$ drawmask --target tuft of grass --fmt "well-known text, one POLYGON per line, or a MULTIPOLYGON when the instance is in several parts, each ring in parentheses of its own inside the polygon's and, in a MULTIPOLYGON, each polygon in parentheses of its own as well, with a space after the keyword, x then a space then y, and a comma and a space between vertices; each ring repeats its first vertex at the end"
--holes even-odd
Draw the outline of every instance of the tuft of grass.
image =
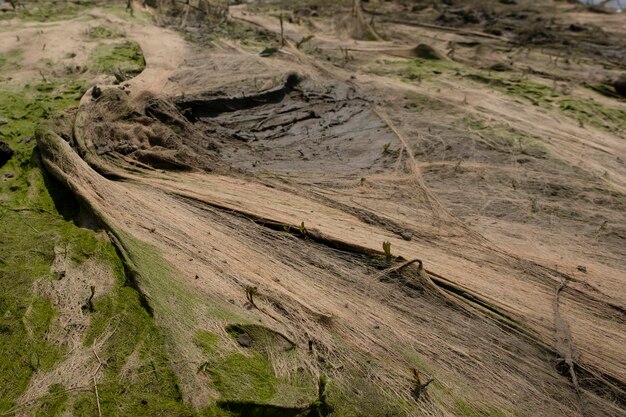
POLYGON ((135 41, 128 41, 127 42, 112 44, 99 44, 94 50, 91 57, 96 70, 106 73, 111 73, 115 71, 120 71, 127 75, 132 76, 139 74, 145 67, 145 60, 140 47, 135 41))

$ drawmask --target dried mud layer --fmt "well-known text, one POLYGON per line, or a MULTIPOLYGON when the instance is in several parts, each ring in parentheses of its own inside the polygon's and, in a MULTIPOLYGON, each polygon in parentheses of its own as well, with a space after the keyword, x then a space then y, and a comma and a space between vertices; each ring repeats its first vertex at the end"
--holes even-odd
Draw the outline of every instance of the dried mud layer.
MULTIPOLYGON (((80 75, 88 88, 75 106, 40 119, 33 160, 44 172, 52 202, 45 210, 28 189, 23 200, 1 193, 8 214, 35 209, 86 229, 95 249, 74 262, 64 238, 55 241, 49 276, 37 277, 29 291, 51 304, 50 327, 41 334, 25 328, 30 340, 42 337, 59 351, 44 367, 38 359, 19 390, 0 385, 0 415, 335 416, 626 416, 626 168, 626 101, 612 84, 625 68, 626 17, 571 4, 537 5, 519 2, 344 2, 249 2, 205 15, 198 8, 173 5, 154 10, 135 4, 132 17, 114 7, 87 8, 91 20, 61 16, 61 24, 46 23, 47 37, 67 37, 75 60, 95 67, 80 75), (79 211, 72 216, 59 208, 65 198, 79 211)), ((28 43, 37 29, 21 17, 11 21, 0 35, 5 66, 18 48, 23 63, 42 50, 37 42, 28 43)), ((68 51, 60 48, 36 70, 7 66, 0 74, 13 89, 38 76, 57 77, 68 51)), ((0 304, 1 336, 12 334, 15 311, 0 304)), ((45 225, 20 216, 30 234, 45 225)), ((20 321, 31 327, 33 302, 20 321)))

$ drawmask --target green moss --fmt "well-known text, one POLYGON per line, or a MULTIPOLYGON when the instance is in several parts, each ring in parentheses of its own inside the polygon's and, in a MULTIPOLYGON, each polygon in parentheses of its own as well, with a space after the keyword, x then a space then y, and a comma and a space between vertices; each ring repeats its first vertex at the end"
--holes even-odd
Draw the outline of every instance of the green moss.
POLYGON ((112 14, 127 21, 143 23, 153 23, 153 16, 151 12, 140 9, 133 9, 132 15, 125 6, 118 6, 109 4, 107 5, 102 5, 103 9, 112 14))
MULTIPOLYGON (((11 11, 0 14, 0 20, 10 19, 16 17, 28 21, 36 21, 41 22, 54 21, 74 18, 81 15, 80 12, 93 5, 93 3, 87 2, 76 3, 68 2, 31 2, 29 3, 20 3, 20 7, 15 11, 11 11)), ((92 18, 84 14, 83 14, 85 18, 92 18)))
POLYGON ((87 36, 92 39, 113 39, 123 37, 125 36, 123 31, 119 28, 101 25, 90 27, 87 31, 87 36))
POLYGON ((259 354, 255 353, 249 356, 244 355, 240 353, 229 354, 224 360, 219 361, 215 366, 210 368, 210 373, 216 389, 220 392, 225 399, 229 399, 244 400, 260 402, 267 402, 273 397, 276 392, 276 385, 278 381, 272 370, 270 363, 259 354))
POLYGON ((263 31, 252 25, 242 22, 233 20, 219 23, 212 25, 210 30, 195 32, 183 32, 183 36, 188 41, 205 45, 210 46, 216 41, 222 38, 230 39, 238 41, 244 46, 257 49, 261 48, 276 42, 276 37, 267 32, 263 31))
MULTIPOLYGON (((137 291, 128 285, 123 265, 110 243, 102 257, 114 266, 116 281, 113 291, 106 296, 94 302, 95 311, 86 334, 85 345, 90 346, 96 341, 106 341, 100 354, 108 366, 102 369, 103 375, 99 384, 99 394, 103 415, 146 416, 158 415, 179 416, 187 416, 191 414, 190 408, 183 404, 177 378, 171 367, 167 351, 167 341, 160 329, 156 327, 148 311, 144 308, 142 299, 137 291)), ((96 406, 93 396, 84 396, 75 402, 74 411, 75 416, 92 415, 96 406)))
POLYGON ((257 352, 251 352, 250 356, 238 352, 236 353, 225 354, 218 349, 219 337, 211 332, 200 330, 194 337, 194 342, 207 356, 207 361, 200 366, 200 370, 209 373, 216 389, 221 393, 224 400, 251 401, 263 403, 269 401, 276 392, 277 379, 268 360, 257 352))
POLYGON ((482 73, 469 73, 466 77, 479 83, 486 84, 495 89, 504 93, 527 100, 536 105, 544 107, 549 106, 561 95, 548 85, 524 79, 518 79, 489 76, 482 73))
POLYGON ((49 394, 41 399, 33 412, 33 417, 51 417, 60 416, 65 409, 68 396, 61 384, 54 384, 49 387, 49 394))
POLYGON ((118 70, 128 75, 136 75, 143 71, 145 64, 145 60, 140 47, 136 42, 128 41, 123 43, 109 44, 101 44, 96 47, 92 53, 91 59, 94 63, 95 70, 107 73, 118 70))
POLYGON ((379 61, 377 65, 369 68, 369 72, 384 76, 393 75, 401 77, 404 80, 410 82, 419 82, 422 80, 429 79, 448 72, 458 71, 461 66, 451 61, 445 60, 435 60, 429 59, 415 58, 408 60, 386 61, 379 61))
MULTIPOLYGON (((35 207, 45 207, 50 213, 35 211, 13 211, 8 208, 0 208, 0 239, 3 243, 0 247, 0 373, 4 377, 0 387, 0 411, 11 407, 14 401, 25 389, 33 373, 38 370, 50 371, 64 356, 64 348, 48 340, 47 334, 55 323, 56 311, 51 301, 32 293, 33 281, 39 279, 58 279, 51 274, 50 268, 55 256, 55 247, 65 248, 70 259, 78 263, 90 257, 98 259, 108 264, 113 264, 115 253, 110 244, 97 239, 94 232, 79 228, 58 214, 58 210, 69 216, 76 212, 70 203, 64 207, 55 205, 49 193, 59 185, 44 187, 44 180, 40 179, 41 183, 32 188, 36 203, 35 207)), ((98 309, 107 302, 99 299, 96 303, 98 309)), ((42 175, 38 170, 30 173, 42 175)), ((70 196, 56 195, 62 199, 70 196)), ((101 323, 96 319, 96 326, 101 323)))
POLYGON ((536 138, 514 128, 501 124, 490 125, 481 119, 467 117, 463 119, 463 124, 468 130, 476 132, 483 138, 484 145, 498 151, 516 154, 522 154, 539 158, 546 158, 548 155, 548 149, 536 138))
POLYGON ((0 71, 11 70, 16 70, 20 68, 20 64, 22 57, 22 51, 18 49, 13 49, 4 53, 0 53, 0 71))
POLYGON ((216 353, 219 342, 219 337, 213 333, 203 330, 199 330, 196 334, 193 341, 196 346, 200 347, 206 355, 212 355, 216 353))
MULTIPOLYGON (((577 99, 565 97, 548 85, 528 80, 486 76, 481 73, 472 73, 465 76, 475 81, 486 84, 495 89, 504 93, 527 100, 535 105, 550 109, 557 107, 565 114, 577 120, 584 125, 590 125, 614 133, 619 133, 626 130, 626 110, 604 106, 592 99, 577 99)), ((595 85, 594 90, 599 91, 603 94, 608 95, 606 88, 601 89, 595 85)), ((536 153, 536 149, 532 148, 530 152, 536 153)))
POLYGON ((622 109, 606 107, 591 99, 566 99, 561 101, 559 105, 561 110, 566 114, 578 120, 583 124, 592 126, 615 133, 626 131, 626 110, 622 109))

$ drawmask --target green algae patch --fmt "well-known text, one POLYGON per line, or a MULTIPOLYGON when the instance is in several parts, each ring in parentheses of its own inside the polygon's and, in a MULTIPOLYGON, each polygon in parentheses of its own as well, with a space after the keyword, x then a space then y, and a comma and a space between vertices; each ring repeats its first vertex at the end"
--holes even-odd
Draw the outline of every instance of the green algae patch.
POLYGON ((493 150, 513 154, 521 154, 541 159, 547 158, 549 154, 547 147, 537 138, 529 135, 512 127, 502 124, 497 124, 491 125, 481 119, 467 117, 462 120, 462 126, 479 136, 483 145, 493 150))
MULTIPOLYGON (((45 22, 72 19, 80 16, 80 12, 95 4, 91 2, 76 3, 68 2, 31 2, 27 3, 19 3, 21 7, 17 7, 16 11, 11 11, 0 14, 0 20, 7 20, 16 17, 22 20, 27 21, 45 22)), ((91 18, 91 16, 86 17, 91 18)))
POLYGON ((217 335, 211 332, 203 330, 199 330, 195 335, 193 341, 195 345, 202 349, 203 353, 210 356, 216 354, 218 351, 218 347, 220 339, 217 335))
POLYGON ((521 98, 541 107, 548 107, 562 95, 548 85, 525 79, 508 79, 488 76, 480 73, 471 73, 464 76, 469 79, 476 82, 487 85, 497 90, 512 96, 521 98))
POLYGON ((91 59, 94 63, 94 67, 98 72, 111 73, 115 71, 120 71, 127 75, 132 76, 139 74, 145 67, 145 60, 141 49, 138 43, 132 41, 128 41, 123 43, 105 44, 99 44, 92 53, 91 59))
POLYGON ((182 35, 187 41, 210 47, 214 45, 214 43, 220 39, 229 39, 239 41, 244 46, 253 49, 260 49, 276 42, 275 38, 269 34, 252 25, 246 23, 233 20, 229 20, 212 25, 210 31, 187 32, 183 32, 182 35))
POLYGON ((225 400, 252 401, 262 403, 269 401, 275 394, 278 381, 268 360, 259 353, 254 351, 249 355, 245 355, 239 352, 231 353, 224 353, 224 349, 220 349, 220 338, 213 333, 200 329, 193 338, 194 344, 200 348, 206 356, 207 360, 199 366, 199 370, 206 372, 210 375, 215 387, 225 400))
POLYGON ((368 72, 378 75, 385 76, 398 76, 403 80, 409 82, 418 82, 438 76, 442 74, 458 71, 462 66, 452 61, 442 59, 438 60, 432 59, 414 58, 409 60, 379 61, 369 68, 368 72))
POLYGON ((102 39, 113 39, 118 38, 126 36, 125 35, 124 31, 117 27, 101 25, 90 27, 87 31, 87 36, 91 39, 97 40, 102 39))
POLYGON ((216 388, 222 394, 225 399, 233 399, 246 401, 265 402, 269 401, 276 392, 277 379, 268 360, 267 360, 257 353, 247 356, 240 353, 234 353, 227 356, 211 367, 209 371, 216 388))
MULTIPOLYGON (((270 352, 268 349, 257 350, 259 345, 254 344, 244 352, 233 351, 231 346, 223 342, 217 334, 204 330, 198 330, 193 338, 194 344, 201 349, 206 359, 198 368, 198 372, 204 372, 211 378, 213 385, 221 395, 219 405, 236 412, 243 404, 250 407, 259 407, 259 415, 265 415, 260 411, 269 412, 274 408, 297 414, 310 405, 315 398, 316 389, 315 378, 304 370, 294 372, 290 375, 276 376, 270 359, 279 355, 294 355, 293 351, 286 352, 280 347, 270 352)), ((227 326, 228 332, 233 335, 231 326, 227 326)))
MULTIPOLYGON (((146 416, 160 415, 177 416, 189 416, 193 414, 190 408, 183 403, 182 396, 177 377, 172 368, 168 354, 168 342, 162 331, 153 321, 150 309, 146 310, 145 300, 129 281, 126 268, 113 245, 107 242, 100 256, 113 266, 116 284, 110 293, 94 302, 94 312, 85 336, 84 344, 87 348, 95 343, 103 343, 100 355, 106 363, 106 367, 102 367, 99 385, 99 397, 103 415, 115 416, 119 415, 146 416)), ((91 416, 98 410, 94 394, 83 394, 76 399, 73 411, 75 416, 91 416)))
POLYGON ((76 263, 84 261, 95 249, 95 233, 78 228, 72 221, 78 217, 78 207, 72 197, 57 183, 40 170, 40 163, 33 138, 37 125, 52 114, 78 102, 80 86, 61 84, 36 84, 13 90, 0 88, 0 114, 8 122, 0 126, 0 140, 7 142, 15 152, 12 159, 0 169, 0 259, 0 375, 4 375, 0 383, 0 411, 7 411, 25 390, 34 372, 51 370, 64 357, 64 347, 49 340, 47 336, 56 319, 56 310, 51 301, 33 293, 33 283, 39 279, 56 279, 51 270, 56 246, 66 247, 68 256, 76 263))
POLYGON ((13 70, 17 70, 21 67, 20 63, 22 58, 22 51, 18 49, 13 49, 6 52, 0 54, 0 72, 9 70, 9 71, 13 70))
POLYGON ((613 133, 617 133, 626 131, 626 110, 622 109, 612 108, 604 106, 592 99, 564 99, 559 104, 561 111, 570 116, 578 120, 582 125, 590 125, 613 133))

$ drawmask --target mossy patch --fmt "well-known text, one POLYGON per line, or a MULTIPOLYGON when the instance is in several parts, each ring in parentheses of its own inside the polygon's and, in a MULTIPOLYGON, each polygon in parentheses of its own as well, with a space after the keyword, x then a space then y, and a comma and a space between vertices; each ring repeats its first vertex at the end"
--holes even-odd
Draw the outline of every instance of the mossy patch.
POLYGON ((123 37, 125 36, 124 31, 117 27, 101 25, 90 27, 87 31, 87 36, 91 39, 97 40, 100 39, 113 39, 123 37))
POLYGON ((548 157, 548 149, 536 138, 509 126, 498 124, 491 125, 480 119, 468 117, 463 119, 463 125, 470 131, 479 135, 482 139, 481 143, 491 149, 502 152, 514 154, 522 154, 542 159, 548 157))
POLYGON ((578 120, 584 125, 590 125, 610 132, 617 133, 626 131, 626 109, 611 108, 604 106, 592 99, 564 99, 559 104, 560 109, 566 114, 578 120))
POLYGON ((211 356, 217 353, 217 350, 220 339, 217 335, 211 332, 204 330, 199 330, 194 337, 193 341, 195 345, 201 348, 206 355, 211 356))
MULTIPOLYGON (((89 7, 93 6, 93 3, 87 2, 76 3, 70 2, 31 2, 27 3, 20 3, 20 6, 14 11, 10 11, 0 14, 0 20, 6 20, 16 17, 26 21, 34 21, 43 22, 63 20, 77 17, 81 15, 81 11, 89 7)), ((92 18, 84 13, 81 17, 86 18, 92 18)))
POLYGON ((548 85, 525 79, 519 79, 488 76, 481 73, 469 73, 465 77, 477 82, 488 85, 493 88, 504 93, 527 100, 536 105, 544 107, 550 106, 561 94, 548 85))
POLYGON ((207 359, 200 367, 200 371, 208 372, 213 380, 216 389, 221 393, 223 398, 228 400, 251 401, 262 403, 269 401, 276 392, 277 379, 268 360, 257 352, 251 352, 250 356, 238 352, 232 353, 226 353, 219 349, 219 337, 211 332, 199 330, 194 337, 194 343, 201 348, 207 359))
POLYGON ((112 44, 99 44, 92 53, 91 58, 97 71, 108 73, 115 71, 120 71, 130 76, 138 75, 145 67, 145 59, 138 43, 131 41, 112 44))
POLYGON ((626 102, 626 98, 618 94, 612 86, 605 84, 582 84, 587 88, 596 92, 606 97, 612 98, 622 102, 626 102))
POLYGON ((33 282, 39 278, 57 279, 51 273, 51 266, 55 256, 54 247, 59 246, 67 248, 69 257, 79 264, 96 250, 95 233, 78 228, 72 221, 77 216, 78 208, 69 194, 40 170, 38 155, 34 153, 35 141, 32 137, 38 124, 54 112, 77 103, 79 86, 63 84, 41 85, 26 85, 20 90, 0 89, 0 113, 9 121, 0 127, 0 140, 7 141, 15 153, 12 159, 0 169, 0 288, 0 373, 3 377, 0 383, 0 410, 5 411, 11 407, 27 386, 32 374, 38 370, 49 370, 64 357, 64 348, 48 340, 47 336, 55 321, 56 311, 51 301, 32 293, 33 282))
POLYGON ((398 76, 408 82, 418 82, 435 77, 442 74, 457 71, 462 67, 452 61, 441 59, 439 60, 419 58, 409 59, 410 60, 379 61, 368 69, 369 72, 379 75, 387 76, 392 75, 398 76))
POLYGON ((12 70, 16 70, 20 68, 20 64, 22 57, 22 51, 19 49, 13 49, 6 52, 0 54, 0 72, 7 70, 11 71, 12 70))
POLYGON ((235 40, 241 43, 241 45, 255 49, 258 49, 277 42, 276 35, 249 24, 232 20, 212 25, 211 29, 203 30, 195 32, 183 32, 184 38, 188 41, 208 46, 212 46, 212 44, 221 38, 235 40))
MULTIPOLYGON (((557 108, 565 114, 577 120, 584 125, 590 125, 614 133, 619 133, 626 130, 626 110, 605 106, 592 99, 580 99, 566 96, 557 90, 545 84, 525 79, 494 77, 479 73, 472 73, 465 76, 471 80, 485 84, 497 90, 512 96, 521 98, 541 107, 549 109, 557 108)), ((605 95, 608 95, 603 89, 605 95)))
MULTIPOLYGON (((128 282, 124 266, 112 245, 107 243, 100 256, 113 266, 116 279, 115 287, 109 294, 94 302, 94 311, 85 338, 85 345, 90 346, 97 341, 105 341, 100 356, 107 366, 103 368, 99 384, 100 403, 103 415, 121 415, 144 416, 158 415, 179 416, 188 416, 193 413, 183 402, 177 378, 171 367, 167 347, 167 341, 162 332, 155 324, 149 312, 144 308, 141 296, 128 282)), ((75 403, 74 416, 91 416, 97 408, 94 395, 82 395, 75 403)))
POLYGON ((239 353, 234 353, 228 355, 210 368, 210 374, 217 390, 220 391, 225 399, 245 400, 259 402, 266 402, 270 400, 276 392, 276 386, 278 381, 269 362, 258 353, 254 353, 249 356, 239 353))

